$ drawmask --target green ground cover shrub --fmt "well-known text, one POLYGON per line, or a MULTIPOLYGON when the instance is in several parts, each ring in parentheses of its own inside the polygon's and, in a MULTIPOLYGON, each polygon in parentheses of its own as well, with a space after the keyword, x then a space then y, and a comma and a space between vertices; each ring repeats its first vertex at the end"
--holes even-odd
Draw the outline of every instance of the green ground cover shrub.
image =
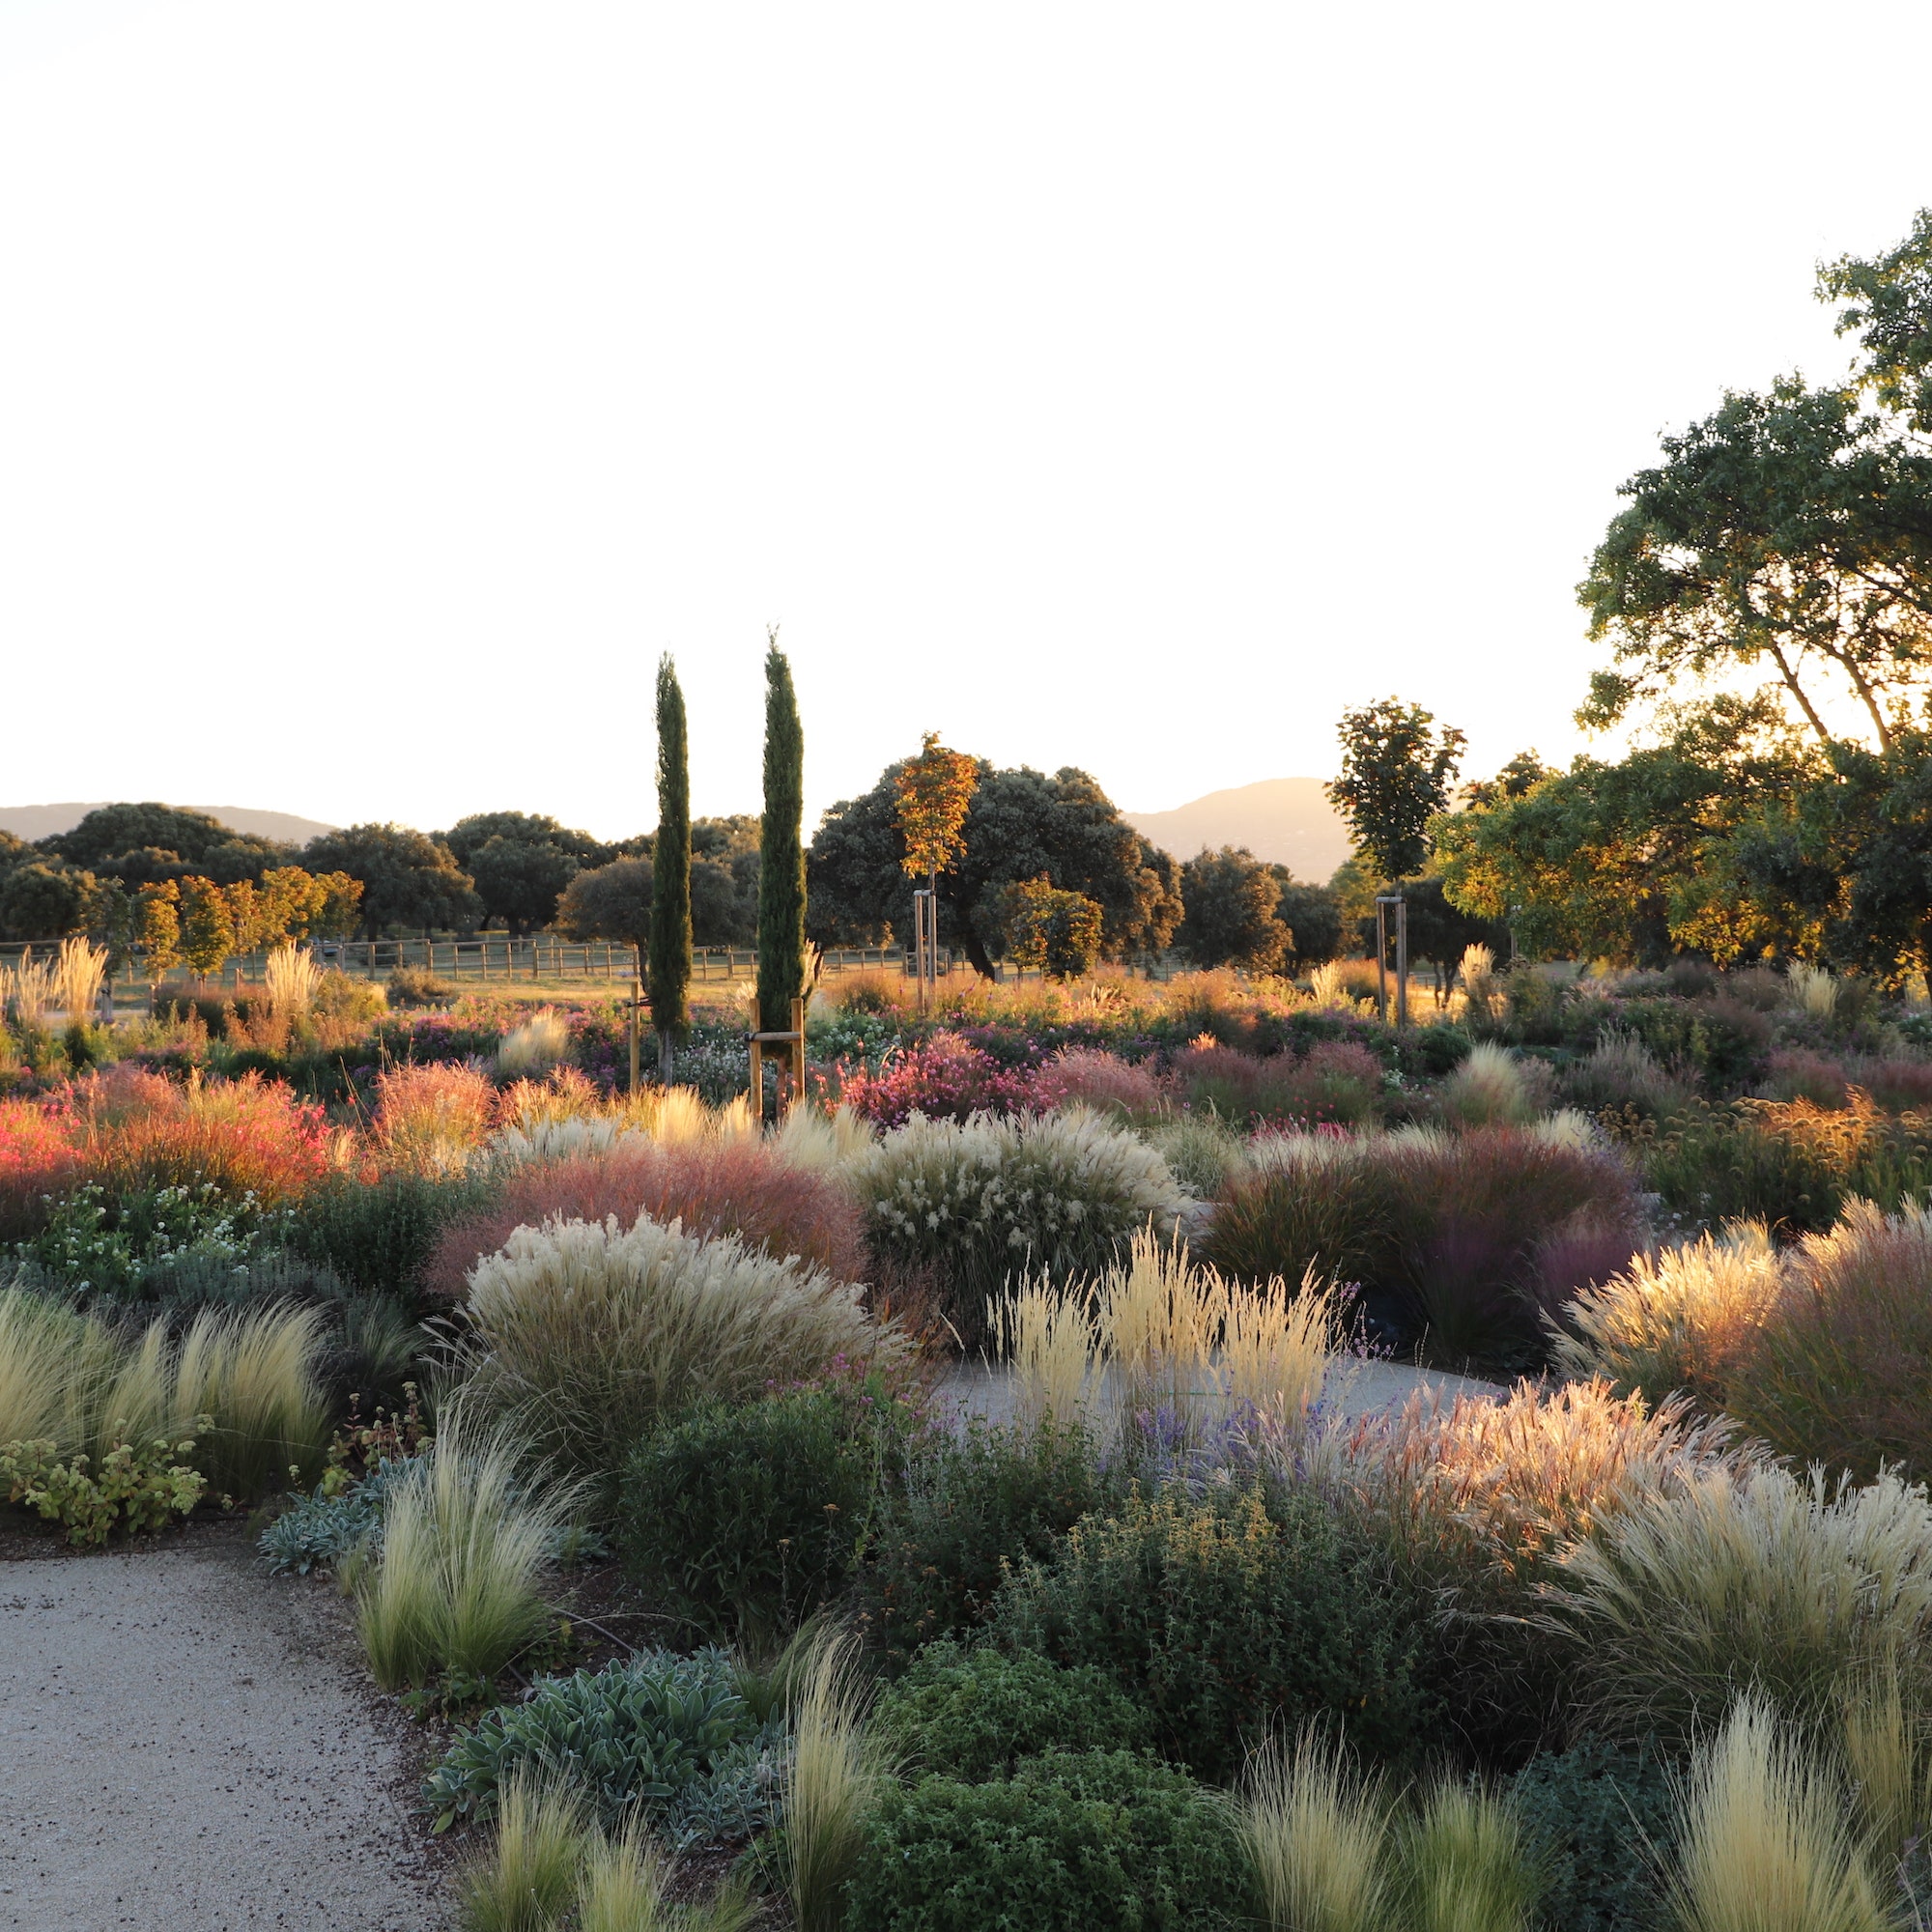
POLYGON ((942 1642, 922 1649, 906 1672, 883 1692, 873 1714, 872 1724, 905 1763, 917 1770, 975 1783, 1010 1776, 1019 1760, 1050 1751, 1137 1751, 1152 1745, 1153 1727, 1150 1714, 1093 1665, 1066 1670, 1031 1652, 1007 1653, 942 1642))
POLYGON ((850 1397, 828 1391, 802 1391, 746 1405, 715 1405, 670 1424, 643 1439, 625 1465, 617 1499, 617 1543, 627 1567, 658 1606, 699 1637, 769 1643, 841 1593, 871 1517, 871 1501, 894 1429, 883 1398, 850 1397))
POLYGON ((1047 1422, 1029 1430, 996 1429, 974 1417, 959 1435, 937 1433, 921 1439, 902 1484, 881 1492, 878 1518, 857 1583, 858 1627, 889 1662, 903 1664, 921 1645, 972 1630, 985 1621, 1009 1568, 1049 1557, 1068 1529, 1102 1503, 1107 1492, 1096 1464, 1094 1445, 1085 1432, 1047 1422))
POLYGON ((1217 1932, 1249 1922, 1251 1883, 1231 1817, 1183 1774, 1126 1752, 1056 1753, 1024 1761, 1009 1780, 975 1784, 934 1776, 888 1793, 868 1822, 866 1848, 850 1889, 847 1921, 850 1932, 984 1932, 992 1926, 1029 1927, 1043 1932, 1217 1932))
POLYGON ((1207 1778, 1226 1782, 1271 1728, 1323 1718, 1341 1722, 1356 1747, 1374 1758, 1402 1761, 1424 1747, 1442 1708, 1433 1679, 1429 1598, 1400 1585, 1380 1549, 1309 1491, 1243 1489, 1223 1485, 1198 1500, 1173 1489, 1151 1498, 1134 1492, 1115 1514, 1086 1519, 1048 1563, 1031 1562, 1003 1586, 991 1623, 1001 1646, 1034 1651, 1065 1667, 1094 1666, 1151 1712, 1162 1752, 1207 1778))
POLYGON ((436 1814, 437 1828, 493 1817, 505 1784, 518 1774, 550 1776, 578 1789, 592 1815, 611 1825, 640 1809, 653 1831, 674 1848, 742 1839, 770 1826, 776 1815, 787 1733, 784 1716, 746 1698, 746 1675, 726 1651, 706 1648, 689 1656, 650 1649, 598 1670, 540 1680, 529 1699, 493 1710, 458 1737, 424 1784, 424 1802, 436 1814))
POLYGON ((1508 1791, 1529 1847, 1548 1877, 1538 1922, 1549 1932, 1664 1932, 1667 1922, 1662 1878, 1674 1842, 1675 1809, 1668 1763, 1645 1746, 1623 1747, 1586 1737, 1565 1751, 1540 1754, 1511 1779, 1508 1791))
POLYGON ((427 1272, 444 1228, 459 1217, 475 1212, 488 1198, 487 1182, 472 1178, 442 1179, 398 1171, 369 1180, 345 1177, 308 1194, 293 1216, 287 1239, 296 1251, 332 1269, 345 1283, 361 1292, 391 1296, 413 1310, 418 1305, 427 1272))
POLYGON ((883 1138, 856 1166, 855 1182, 866 1205, 867 1238, 876 1257, 900 1268, 928 1271, 943 1287, 943 1313, 966 1349, 978 1348, 985 1338, 985 1303, 1014 1272, 1046 1270, 1062 1280, 1098 1272, 1111 1263, 1131 1235, 1151 1221, 1166 1236, 1189 1205, 1158 1153, 1137 1136, 1082 1112, 1013 1119, 976 1116, 966 1122, 915 1120, 883 1138))

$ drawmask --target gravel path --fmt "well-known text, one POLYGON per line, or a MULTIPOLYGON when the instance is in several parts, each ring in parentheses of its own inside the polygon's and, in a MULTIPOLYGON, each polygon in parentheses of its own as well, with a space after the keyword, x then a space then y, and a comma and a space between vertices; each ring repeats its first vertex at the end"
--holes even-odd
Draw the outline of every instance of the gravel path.
POLYGON ((0 1925, 47 1932, 227 1932, 267 1925, 334 1932, 440 1932, 452 1922, 446 1889, 404 1813, 411 1777, 402 1739, 385 1724, 352 1674, 341 1607, 313 1586, 256 1574, 239 1530, 216 1528, 134 1552, 0 1562, 0 1807, 9 1823, 0 1846, 0 1925))

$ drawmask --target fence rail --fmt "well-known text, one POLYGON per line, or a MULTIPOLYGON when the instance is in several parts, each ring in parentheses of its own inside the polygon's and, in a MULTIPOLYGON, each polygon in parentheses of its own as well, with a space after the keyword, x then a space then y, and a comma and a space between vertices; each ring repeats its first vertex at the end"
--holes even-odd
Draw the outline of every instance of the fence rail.
MULTIPOLYGON (((370 980, 404 970, 417 971, 456 983, 570 982, 629 984, 636 971, 636 952, 630 946, 603 943, 569 943, 540 935, 525 941, 499 937, 313 942, 310 949, 323 964, 370 980)), ((756 952, 750 948, 696 949, 693 954, 693 982, 726 982, 756 972, 756 952)), ((828 976, 866 970, 910 973, 911 968, 902 948, 829 949, 821 956, 828 976)), ((232 987, 263 977, 267 955, 259 952, 231 956, 217 972, 200 977, 206 984, 232 987)), ((17 966, 25 960, 49 961, 59 953, 59 943, 0 943, 0 965, 17 966)), ((126 961, 115 975, 116 985, 145 985, 152 977, 139 959, 126 961)), ((941 975, 953 971, 952 955, 941 952, 941 975)))

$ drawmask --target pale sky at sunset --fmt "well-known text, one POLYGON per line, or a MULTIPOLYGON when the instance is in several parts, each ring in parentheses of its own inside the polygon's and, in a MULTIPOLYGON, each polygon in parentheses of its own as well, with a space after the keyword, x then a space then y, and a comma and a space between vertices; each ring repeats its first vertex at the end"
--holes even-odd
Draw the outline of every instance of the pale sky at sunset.
POLYGON ((469 810, 519 806, 613 836, 653 823, 649 692, 658 653, 675 652, 691 704, 696 810, 756 810, 763 632, 779 622, 801 687, 810 811, 866 786, 927 728, 1002 763, 1087 766, 1129 809, 1161 810, 1220 786, 1331 769, 1336 714, 1392 690, 1468 730, 1474 771, 1530 745, 1566 759, 1581 743, 1568 720, 1597 661, 1572 592, 1626 477, 1667 429, 1784 370, 1828 378, 1847 359, 1810 288, 1817 259, 1887 246, 1932 195, 1921 77, 1932 69, 1932 10, 1921 5, 1309 6, 416 4, 416 0, 0 0, 0 803, 156 796, 440 826, 469 810))

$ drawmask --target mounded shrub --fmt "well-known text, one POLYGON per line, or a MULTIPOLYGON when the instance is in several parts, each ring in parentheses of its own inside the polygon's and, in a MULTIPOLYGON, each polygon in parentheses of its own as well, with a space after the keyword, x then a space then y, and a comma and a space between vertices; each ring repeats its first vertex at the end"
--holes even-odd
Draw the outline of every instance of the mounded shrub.
POLYGON ((1133 1233, 1151 1220, 1160 1234, 1170 1235, 1189 1205, 1159 1154, 1131 1132, 1110 1126, 1080 1109, 1068 1113, 1008 1120, 978 1113, 964 1122, 915 1118, 861 1156, 855 1179, 866 1208, 867 1238, 876 1254, 905 1270, 928 1269, 943 1285, 945 1316, 969 1350, 983 1342, 986 1301, 1014 1274, 1046 1271, 1061 1279, 1100 1272, 1133 1233))
POLYGON ((1162 1752, 1212 1780, 1226 1782, 1273 1725, 1294 1728, 1313 1718, 1340 1720, 1354 1746, 1372 1757, 1400 1760, 1415 1749, 1438 1707, 1432 1686, 1428 1599, 1399 1584, 1385 1556, 1309 1491, 1220 1490, 1197 1501, 1175 1490, 1151 1498, 1133 1493, 1116 1515, 1092 1518, 1075 1526, 1052 1564, 1031 1564, 1007 1583, 995 1607, 992 1632, 1002 1646, 1034 1650, 1065 1667, 1094 1666, 1150 1709, 1162 1752))
POLYGON ((473 1211, 484 1197, 483 1184, 471 1179, 443 1179, 405 1172, 393 1172, 372 1179, 336 1178, 307 1195, 292 1216, 288 1238, 293 1248, 328 1267, 353 1289, 392 1297, 419 1309, 425 1299, 431 1269, 445 1226, 473 1211))
POLYGON ((710 1406, 645 1437, 625 1466, 617 1500, 619 1548, 628 1568, 656 1605, 696 1635, 766 1643, 837 1596, 849 1577, 855 1546, 867 1527, 884 1433, 870 1412, 886 1406, 867 1397, 806 1390, 742 1406, 710 1406))
POLYGON ((612 1217, 601 1223, 567 1220, 514 1231, 501 1250, 475 1264, 467 1308, 473 1395, 497 1413, 517 1413, 538 1452, 554 1456, 568 1472, 608 1486, 638 1442, 665 1418, 708 1402, 745 1403, 779 1385, 817 1379, 838 1362, 889 1364, 905 1353, 896 1329, 867 1315, 860 1291, 793 1257, 780 1261, 730 1236, 707 1240, 643 1218, 626 1230, 612 1217))
POLYGON ((1510 1781, 1509 1794, 1527 1843, 1548 1878, 1539 1921, 1551 1932, 1663 1932, 1668 1921, 1659 1869, 1669 1857, 1675 1833, 1675 1808, 1668 1764, 1648 1747, 1622 1747, 1588 1736, 1567 1750, 1537 1755, 1510 1781))
POLYGON ((1102 1502, 1103 1491, 1092 1442, 1083 1432, 1047 1422, 1032 1430, 995 1429, 975 1418, 961 1436, 939 1434, 924 1438, 910 1463, 903 1487, 886 1490, 858 1583, 860 1627, 890 1660, 903 1664, 920 1646, 972 1630, 986 1621, 1008 1569, 1048 1557, 1067 1531, 1102 1502))
POLYGON ((1037 1654, 940 1643, 922 1649, 905 1674, 884 1691, 873 1713, 873 1726, 907 1762, 919 1769, 971 1783, 1010 1776, 1020 1760, 1049 1751, 1138 1751, 1152 1743, 1153 1726, 1148 1712, 1094 1667, 1061 1668, 1037 1654))
POLYGON ((1009 1780, 977 1784, 933 1776, 888 1794, 868 1822, 866 1848, 849 1891, 848 1932, 981 1932, 1001 1926, 1037 1928, 1041 1932, 1218 1932, 1250 1922, 1250 1881, 1231 1815, 1182 1774, 1125 1752, 1054 1753, 1023 1762, 1009 1780))

